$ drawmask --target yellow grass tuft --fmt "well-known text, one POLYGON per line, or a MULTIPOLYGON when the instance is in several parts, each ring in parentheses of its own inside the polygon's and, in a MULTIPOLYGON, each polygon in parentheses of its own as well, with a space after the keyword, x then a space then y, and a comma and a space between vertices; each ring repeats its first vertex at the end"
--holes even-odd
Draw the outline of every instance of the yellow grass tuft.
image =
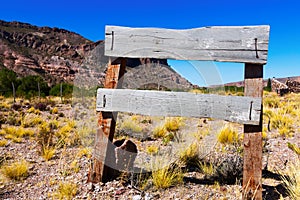
POLYGON ((235 130, 230 126, 227 126, 223 127, 219 133, 217 138, 219 143, 226 144, 232 144, 237 143, 239 139, 237 131, 235 130))
POLYGON ((296 200, 300 199, 300 160, 298 159, 293 162, 290 162, 290 163, 287 170, 286 171, 286 175, 282 175, 282 177, 283 181, 286 186, 287 191, 291 199, 296 200))
POLYGON ((76 194, 78 189, 77 190, 77 185, 73 183, 67 182, 60 182, 57 190, 54 194, 54 198, 56 199, 65 200, 70 200, 74 198, 76 194))
POLYGON ((167 167, 165 167, 163 168, 152 172, 152 177, 154 186, 158 189, 164 189, 168 188, 177 184, 181 184, 183 181, 183 174, 182 170, 178 167, 171 169, 167 167))
POLYGON ((154 155, 158 153, 159 147, 158 147, 154 145, 150 145, 146 147, 146 152, 151 155, 154 155))
POLYGON ((8 141, 4 139, 3 139, 1 140, 0 141, 0 147, 5 147, 8 143, 8 141))
POLYGON ((139 125, 138 124, 136 120, 135 120, 128 119, 124 121, 121 126, 121 129, 124 129, 130 131, 135 132, 137 133, 142 132, 143 128, 139 125))
POLYGON ((55 107, 51 110, 50 109, 50 114, 57 114, 58 113, 58 109, 59 108, 55 107))
POLYGON ((27 177, 28 175, 28 171, 29 165, 25 160, 21 160, 23 161, 20 161, 9 164, 3 166, 1 172, 7 177, 14 180, 22 180, 22 179, 27 177))
POLYGON ((181 117, 167 117, 165 120, 164 126, 167 131, 178 131, 180 127, 184 125, 183 120, 183 118, 181 117))
POLYGON ((179 153, 179 158, 183 163, 187 165, 191 164, 192 165, 196 165, 198 163, 199 159, 199 147, 197 143, 193 143, 185 149, 179 153))
POLYGON ((156 138, 162 138, 166 136, 167 131, 165 127, 163 126, 165 125, 158 125, 160 126, 156 126, 153 131, 153 137, 156 138))
POLYGON ((215 173, 215 169, 212 163, 208 163, 200 162, 198 164, 198 169, 199 167, 200 171, 206 175, 210 176, 214 174, 215 173))
POLYGON ((43 147, 42 150, 42 157, 47 161, 49 161, 54 156, 56 151, 54 147, 43 147))

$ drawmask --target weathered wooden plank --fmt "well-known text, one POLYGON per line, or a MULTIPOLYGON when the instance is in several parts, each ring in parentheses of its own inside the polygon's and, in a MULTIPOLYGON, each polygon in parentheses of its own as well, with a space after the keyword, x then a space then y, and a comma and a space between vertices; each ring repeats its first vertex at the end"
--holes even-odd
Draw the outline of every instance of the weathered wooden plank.
POLYGON ((213 61, 259 63, 264 65, 267 61, 269 37, 269 26, 229 26, 207 27, 183 30, 175 30, 155 28, 133 28, 114 26, 106 26, 105 47, 105 55, 118 57, 145 58, 166 58, 180 60, 204 60, 213 61))
POLYGON ((124 89, 120 90, 116 89, 98 89, 96 110, 99 111, 112 112, 116 111, 121 112, 128 112, 138 114, 154 116, 174 116, 197 117, 203 117, 220 119, 243 124, 259 124, 260 120, 261 100, 260 98, 256 98, 235 96, 224 96, 209 94, 196 94, 185 92, 174 92, 158 91, 138 90, 124 89))
MULTIPOLYGON (((261 110, 260 123, 257 125, 244 125, 244 159, 243 182, 243 200, 249 199, 262 200, 262 113, 263 107, 261 104, 261 110)), ((245 96, 249 96, 253 97, 262 98, 263 94, 263 65, 245 64, 245 96)))
MULTIPOLYGON (((117 113, 113 112, 99 112, 98 125, 98 129, 95 138, 95 143, 93 155, 93 160, 88 176, 88 182, 98 183, 99 182, 106 182, 112 178, 114 174, 114 169, 113 169, 115 161, 114 155, 114 151, 113 147, 112 142, 114 135, 117 117, 117 113)), ((121 88, 123 77, 125 72, 126 60, 122 59, 120 64, 116 64, 116 65, 109 63, 107 69, 104 87, 109 88, 121 88)))

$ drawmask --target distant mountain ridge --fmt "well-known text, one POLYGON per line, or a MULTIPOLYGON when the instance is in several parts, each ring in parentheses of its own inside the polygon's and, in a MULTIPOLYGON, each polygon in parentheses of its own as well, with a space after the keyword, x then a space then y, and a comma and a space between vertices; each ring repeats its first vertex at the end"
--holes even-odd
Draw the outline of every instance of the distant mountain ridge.
MULTIPOLYGON (((291 76, 293 77, 288 77, 276 78, 275 76, 275 79, 283 83, 285 83, 287 80, 296 81, 300 82, 300 76, 291 76)), ((235 82, 232 82, 224 84, 224 86, 232 86, 243 87, 244 85, 244 81, 239 81, 235 82)), ((268 78, 264 79, 264 86, 267 86, 268 80, 268 78)), ((271 79, 274 77, 270 77, 271 79)))
MULTIPOLYGON (((7 68, 13 70, 21 77, 29 75, 40 75, 47 81, 50 86, 60 82, 73 82, 77 73, 81 72, 84 63, 87 58, 96 60, 88 64, 96 63, 98 58, 95 57, 101 57, 104 61, 109 59, 104 57, 104 52, 102 49, 99 54, 90 56, 96 47, 104 47, 104 41, 100 41, 94 42, 87 39, 76 33, 66 30, 58 28, 42 27, 38 27, 27 23, 17 22, 7 22, 0 20, 0 68, 7 68)), ((157 84, 162 85, 166 83, 165 87, 169 88, 171 87, 183 89, 190 89, 194 87, 191 83, 174 71, 168 64, 166 59, 128 59, 126 64, 133 69, 128 68, 128 73, 125 77, 124 86, 128 88, 143 86, 138 84, 150 85, 157 84), (144 76, 145 70, 132 70, 142 64, 149 67, 157 66, 157 71, 161 74, 151 73, 155 77, 149 76, 144 76), (155 63, 160 65, 152 65, 155 63), (163 78, 163 81, 158 79, 163 78), (148 80, 143 80, 147 78, 148 80)), ((103 83, 103 77, 106 66, 102 66, 98 71, 92 74, 103 83)), ((147 69, 148 72, 153 72, 153 70, 147 69)), ((84 73, 79 75, 85 76, 84 73)))

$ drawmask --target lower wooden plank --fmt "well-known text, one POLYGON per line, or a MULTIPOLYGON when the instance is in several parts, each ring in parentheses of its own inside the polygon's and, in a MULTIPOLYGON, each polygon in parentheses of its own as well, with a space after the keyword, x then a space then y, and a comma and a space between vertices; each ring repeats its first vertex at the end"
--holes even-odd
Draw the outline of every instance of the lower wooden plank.
MULTIPOLYGON (((261 200, 262 198, 262 113, 260 119, 260 123, 257 125, 244 125, 244 158, 243 181, 243 199, 246 200, 250 199, 261 200)), ((245 64, 245 96, 249 96, 253 97, 262 98, 263 94, 263 65, 245 64)), ((261 114, 263 109, 261 104, 261 114)))
POLYGON ((110 89, 100 88, 97 93, 97 105, 96 107, 97 111, 114 112, 114 111, 123 112, 154 116, 173 116, 196 117, 202 117, 219 119, 244 124, 258 125, 260 121, 261 107, 261 98, 234 96, 224 96, 209 94, 196 94, 185 92, 148 91, 147 90, 115 89, 110 89))

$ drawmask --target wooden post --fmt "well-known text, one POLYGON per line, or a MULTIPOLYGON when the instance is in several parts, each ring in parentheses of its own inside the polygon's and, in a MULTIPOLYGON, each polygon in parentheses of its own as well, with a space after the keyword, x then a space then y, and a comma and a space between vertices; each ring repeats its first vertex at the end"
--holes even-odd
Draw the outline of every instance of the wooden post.
MULTIPOLYGON (((259 125, 244 125, 244 158, 243 181, 243 200, 249 199, 262 200, 262 114, 263 110, 261 110, 261 119, 259 125)), ((258 97, 262 98, 263 94, 263 65, 257 64, 251 64, 245 63, 245 96, 258 97)), ((249 114, 249 118, 252 116, 249 114)), ((263 106, 260 107, 263 109, 263 106)))
POLYGON ((12 82, 13 96, 13 102, 16 103, 16 95, 14 83, 12 82))
MULTIPOLYGON (((111 168, 113 162, 115 163, 114 157, 114 153, 111 145, 114 135, 116 123, 117 113, 115 112, 99 112, 98 126, 99 126, 96 134, 94 152, 93 159, 88 176, 88 182, 94 182, 92 183, 103 182, 107 182, 113 177, 114 169, 111 168), (106 164, 110 163, 110 166, 106 164)), ((126 63, 126 59, 122 58, 121 60, 121 64, 112 64, 109 62, 107 70, 106 75, 104 86, 106 88, 121 88, 123 78, 125 71, 126 63)))

